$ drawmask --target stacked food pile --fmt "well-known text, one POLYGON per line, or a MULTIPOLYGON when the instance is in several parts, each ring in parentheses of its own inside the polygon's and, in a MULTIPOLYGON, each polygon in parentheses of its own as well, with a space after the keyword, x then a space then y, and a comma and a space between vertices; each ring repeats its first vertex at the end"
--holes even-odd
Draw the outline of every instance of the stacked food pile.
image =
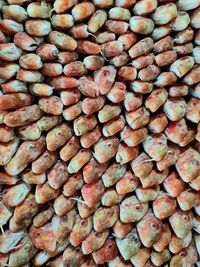
POLYGON ((0 166, 1 199, 0 204, 0 266, 19 267, 23 266, 78 267, 108 266, 113 267, 151 267, 155 266, 192 267, 198 264, 200 249, 200 70, 200 0, 104 0, 83 1, 73 0, 38 1, 24 0, 0 0, 0 166))

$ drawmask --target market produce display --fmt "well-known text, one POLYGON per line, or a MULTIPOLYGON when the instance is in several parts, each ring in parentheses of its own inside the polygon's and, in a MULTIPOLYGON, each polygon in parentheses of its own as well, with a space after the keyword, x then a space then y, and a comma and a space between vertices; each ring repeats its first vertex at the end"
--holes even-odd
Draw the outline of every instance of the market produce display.
POLYGON ((200 0, 93 0, 89 1, 69 0, 0 0, 0 267, 31 267, 38 266, 61 267, 95 267, 99 266, 118 267, 189 267, 200 266, 200 0))

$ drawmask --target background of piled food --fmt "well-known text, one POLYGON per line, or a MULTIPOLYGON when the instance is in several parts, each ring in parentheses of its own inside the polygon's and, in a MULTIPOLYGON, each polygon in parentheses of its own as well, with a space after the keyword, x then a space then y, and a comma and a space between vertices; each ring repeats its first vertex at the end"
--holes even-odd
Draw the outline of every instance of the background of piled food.
POLYGON ((200 247, 200 220, 199 215, 200 193, 200 65, 200 0, 180 0, 176 1, 158 0, 96 0, 92 1, 62 0, 48 1, 0 0, 1 19, 0 24, 0 160, 0 179, 2 198, 0 205, 0 266, 91 266, 97 266, 108 262, 108 266, 180 266, 189 267, 197 264, 200 247))

